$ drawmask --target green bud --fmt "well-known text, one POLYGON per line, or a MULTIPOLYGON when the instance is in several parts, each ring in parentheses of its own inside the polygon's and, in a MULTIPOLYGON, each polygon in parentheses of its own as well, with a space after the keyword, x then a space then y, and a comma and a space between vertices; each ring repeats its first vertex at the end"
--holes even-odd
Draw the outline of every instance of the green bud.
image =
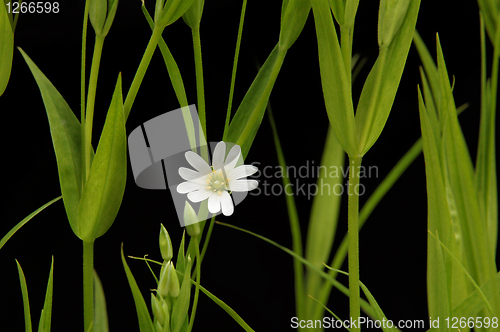
POLYGON ((159 237, 159 244, 161 253, 163 260, 168 262, 172 259, 173 255, 173 250, 171 240, 167 231, 163 225, 162 223, 161 226, 159 237))
MULTIPOLYGON (((161 325, 162 326, 164 326, 165 322, 165 312, 163 311, 162 302, 166 302, 162 300, 159 300, 152 292, 151 294, 151 305, 153 314, 155 318, 161 325)), ((168 316, 168 310, 166 313, 167 313, 168 316)))
POLYGON ((166 265, 162 266, 160 274, 160 279, 158 285, 158 292, 161 296, 166 297, 167 295, 171 297, 175 298, 179 295, 180 287, 178 276, 172 261, 169 261, 166 265))
POLYGON ((410 0, 381 0, 380 3, 379 15, 378 30, 378 39, 379 47, 385 46, 389 46, 395 36, 399 30, 403 22, 407 12, 410 0))
POLYGON ((156 321, 155 324, 155 326, 156 332, 163 332, 163 330, 164 330, 162 326, 159 322, 160 321, 156 321))
POLYGON ((189 236, 193 237, 197 237, 200 233, 200 228, 198 223, 194 223, 196 224, 188 225, 187 224, 186 229, 189 236))
POLYGON ((199 219, 196 212, 195 211, 188 201, 185 202, 185 207, 183 217, 184 220, 183 221, 185 226, 196 224, 199 222, 199 219))
POLYGON ((116 14, 118 0, 89 0, 89 17, 92 25, 95 31, 96 35, 106 36, 110 28, 116 14))

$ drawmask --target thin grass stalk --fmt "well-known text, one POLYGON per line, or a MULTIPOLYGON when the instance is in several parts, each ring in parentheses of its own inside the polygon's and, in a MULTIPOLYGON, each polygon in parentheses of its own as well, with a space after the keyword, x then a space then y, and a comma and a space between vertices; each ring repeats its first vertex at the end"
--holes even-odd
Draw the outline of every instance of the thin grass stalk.
POLYGON ((227 111, 222 141, 226 140, 231 114, 232 103, 233 99, 235 82, 237 67, 239 56, 242 34, 243 26, 246 9, 247 4, 247 0, 243 0, 239 26, 234 59, 231 81, 227 111))
MULTIPOLYGON (((190 320, 187 331, 190 332, 192 331, 193 326, 195 318, 197 307, 199 296, 200 287, 201 279, 201 257, 199 247, 200 243, 199 242, 199 237, 194 237, 196 252, 196 279, 197 277, 195 288, 195 293, 193 303, 190 320)), ((212 221, 214 221, 214 218, 212 218, 212 221)))
MULTIPOLYGON (((287 176, 283 176, 283 183, 285 190, 285 194, 289 218, 292 237, 292 247, 294 252, 299 256, 303 256, 302 242, 300 225, 293 194, 291 188, 289 179, 287 176)), ((295 296, 296 300, 296 311, 300 319, 306 319, 303 315, 307 308, 305 307, 304 286, 304 280, 303 265, 298 259, 294 259, 295 296)), ((277 152, 279 163, 282 168, 286 170, 286 164, 279 139, 275 122, 270 104, 268 103, 267 108, 267 112, 273 133, 274 140, 277 152)))
POLYGON ((83 275, 84 309, 84 331, 93 332, 93 327, 94 294, 93 285, 93 265, 94 243, 82 241, 83 243, 83 275))
MULTIPOLYGON (((80 91, 81 95, 81 115, 80 119, 81 123, 81 151, 85 151, 85 130, 84 132, 85 124, 85 112, 86 104, 85 100, 86 94, 86 79, 85 75, 86 61, 86 51, 87 37, 88 19, 88 15, 89 9, 88 0, 85 3, 82 38, 81 73, 81 87, 80 91)), ((83 187, 83 183, 86 178, 86 162, 87 156, 83 153, 82 164, 82 168, 84 171, 84 175, 82 178, 82 189, 83 187)))
POLYGON ((192 29, 195 64, 197 94, 198 110, 201 127, 207 138, 206 126, 205 103, 204 88, 203 71, 202 62, 201 45, 199 25, 197 25, 196 28, 192 29))
POLYGON ((201 261, 202 261, 206 253, 211 236, 215 222, 215 217, 214 215, 211 219, 210 223, 205 239, 203 247, 201 254, 201 261))
MULTIPOLYGON (((350 166, 349 173, 348 210, 348 256, 349 278, 349 288, 350 316, 353 322, 358 322, 360 315, 360 294, 359 271, 359 228, 358 224, 359 212, 359 185, 360 181, 359 176, 359 169, 361 165, 362 157, 358 156, 353 158, 349 157, 350 166), (358 192, 355 191, 357 187, 358 192)), ((361 330, 359 326, 350 328, 352 332, 356 332, 361 330)))
POLYGON ((89 81, 89 86, 87 100, 87 106, 85 118, 85 135, 84 133, 85 138, 84 142, 85 146, 84 152, 85 156, 85 175, 84 182, 87 179, 90 171, 90 158, 92 146, 92 132, 95 103, 96 92, 98 76, 104 41, 104 37, 102 36, 96 35, 94 50, 89 81))
POLYGON ((344 63, 349 86, 352 86, 352 71, 351 67, 352 55, 352 27, 348 26, 341 26, 341 50, 344 63))
POLYGON ((145 74, 153 55, 157 45, 162 35, 163 29, 155 25, 154 29, 149 42, 147 46, 140 64, 135 75, 132 83, 124 103, 124 110, 125 120, 127 120, 132 107, 145 74))

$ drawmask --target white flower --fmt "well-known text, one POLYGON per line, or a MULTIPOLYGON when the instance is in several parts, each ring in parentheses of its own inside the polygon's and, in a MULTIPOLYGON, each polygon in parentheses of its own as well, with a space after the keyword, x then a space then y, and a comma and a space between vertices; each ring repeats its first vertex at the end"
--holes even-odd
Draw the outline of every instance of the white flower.
POLYGON ((218 213, 222 209, 222 213, 226 216, 231 215, 234 211, 234 207, 233 202, 230 196, 230 192, 244 192, 252 190, 256 188, 259 183, 255 180, 242 179, 255 173, 258 171, 257 167, 250 165, 242 165, 235 168, 237 162, 241 154, 241 149, 239 145, 234 145, 225 159, 226 144, 221 141, 216 146, 213 153, 213 160, 211 168, 204 159, 197 154, 191 151, 185 153, 186 161, 197 171, 182 167, 179 168, 179 175, 186 181, 181 183, 177 186, 177 191, 182 194, 187 194, 188 199, 195 203, 208 199, 208 208, 210 213, 218 213))

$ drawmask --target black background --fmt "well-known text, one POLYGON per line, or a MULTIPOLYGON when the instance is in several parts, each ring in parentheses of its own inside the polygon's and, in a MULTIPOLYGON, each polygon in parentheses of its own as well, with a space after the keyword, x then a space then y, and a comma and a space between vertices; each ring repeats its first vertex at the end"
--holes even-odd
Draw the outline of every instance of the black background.
MULTIPOLYGON (((379 204, 360 234, 360 275, 390 319, 427 319, 426 290, 426 198, 424 164, 421 155, 379 204)), ((60 200, 30 221, 0 251, 0 331, 24 331, 22 301, 15 260, 20 261, 27 279, 33 321, 36 328, 43 303, 51 256, 55 258, 53 331, 79 331, 83 330, 82 299, 82 242, 72 233, 60 200)), ((60 195, 56 162, 43 103, 37 86, 20 53, 16 49, 9 86, 0 100, 2 122, 3 178, 2 220, 0 224, 0 236, 6 234, 17 222, 48 201, 60 195)), ((292 259, 285 253, 249 235, 216 225, 202 270, 202 284, 236 311, 257 331, 290 331, 290 318, 294 316, 293 276, 292 259)), ((176 249, 182 234, 169 194, 165 191, 149 191, 136 187, 129 167, 127 186, 121 209, 112 228, 95 243, 95 266, 105 289, 111 331, 138 331, 134 304, 120 258, 120 244, 124 243, 125 255, 144 256, 159 260, 158 235, 160 222, 168 228, 176 249)), ((314 25, 311 13, 302 34, 289 51, 271 96, 272 103, 287 163, 297 167, 320 160, 328 123, 321 90, 314 25)), ((435 33, 439 33, 450 75, 454 75, 456 104, 471 103, 461 120, 470 149, 475 157, 479 119, 480 65, 478 8, 475 1, 469 0, 457 5, 457 1, 422 2, 417 27, 433 55, 435 51, 435 33)), ((79 117, 81 33, 84 1, 62 1, 59 14, 27 14, 21 15, 15 36, 15 45, 23 48, 56 87, 79 117)), ((207 116, 208 141, 221 141, 226 111, 235 44, 242 1, 219 0, 206 2, 201 28, 207 116)), ((94 139, 97 143, 118 74, 122 71, 124 91, 129 88, 150 36, 150 30, 142 14, 139 0, 120 2, 115 20, 104 47, 97 92, 94 139)), ((420 136, 417 102, 420 61, 412 45, 400 88, 387 124, 380 138, 363 160, 364 166, 378 166, 379 177, 363 180, 368 193, 360 199, 362 204, 404 153, 420 136)), ((245 23, 233 105, 236 109, 256 74, 255 61, 263 63, 279 38, 280 1, 249 1, 245 23)), ((219 220, 256 232, 290 248, 291 236, 284 196, 261 196, 249 196, 230 217, 219 216, 219 220)), ((158 50, 154 56, 127 123, 127 133, 151 118, 179 107, 158 50)), ((356 19, 353 49, 368 61, 354 85, 355 97, 359 96, 363 81, 377 56, 377 19, 378 1, 361 1, 356 19)), ((164 37, 180 67, 190 103, 197 103, 191 33, 186 24, 180 20, 165 29, 164 37)), ((237 331, 241 329, 224 311, 204 295, 200 296, 194 331, 237 331)), ((245 163, 260 162, 262 166, 278 164, 268 121, 265 117, 245 163)), ((129 264, 149 304, 149 290, 156 285, 144 262, 129 260, 129 264)), ((341 317, 348 317, 348 299, 334 290, 328 306, 341 317)), ((296 200, 304 238, 312 201, 300 195, 296 200)), ((346 203, 344 199, 335 247, 346 230, 346 203)), ((88 60, 90 65, 93 45, 93 32, 89 25, 88 60)), ((314 183, 314 179, 300 179, 301 183, 314 183)))

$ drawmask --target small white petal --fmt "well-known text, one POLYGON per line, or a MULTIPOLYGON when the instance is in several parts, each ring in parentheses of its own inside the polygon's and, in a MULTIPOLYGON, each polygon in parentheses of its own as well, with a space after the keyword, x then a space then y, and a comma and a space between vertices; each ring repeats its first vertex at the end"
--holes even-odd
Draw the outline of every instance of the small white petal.
POLYGON ((211 172, 211 168, 210 167, 204 159, 197 154, 191 151, 187 151, 185 154, 186 159, 190 165, 203 175, 209 174, 211 172))
POLYGON ((182 194, 188 193, 193 191, 205 188, 205 185, 189 182, 181 182, 177 187, 177 192, 178 192, 182 194))
POLYGON ((249 176, 257 172, 258 168, 254 166, 250 165, 243 165, 231 170, 226 170, 227 177, 229 181, 229 182, 245 177, 249 176))
POLYGON ((226 216, 228 216, 232 215, 234 211, 234 207, 233 202, 228 192, 224 191, 221 196, 222 213, 226 216))
POLYGON ((184 180, 202 184, 206 182, 206 175, 203 175, 200 173, 184 167, 180 167, 179 170, 179 174, 184 180))
POLYGON ((258 187, 258 182, 255 180, 235 180, 237 181, 230 182, 229 185, 229 190, 236 192, 244 192, 249 191, 254 189, 258 187))
POLYGON ((190 200, 195 203, 200 202, 208 198, 209 198, 212 193, 209 191, 204 189, 200 189, 200 190, 190 192, 187 196, 189 200, 190 200))
POLYGON ((226 149, 226 144, 222 141, 216 145, 216 146, 213 153, 212 160, 213 158, 212 163, 213 169, 217 171, 217 170, 221 169, 224 165, 224 161, 226 149))
POLYGON ((208 208, 210 213, 217 213, 220 211, 221 207, 220 201, 222 196, 217 193, 211 193, 211 194, 208 200, 208 208))

